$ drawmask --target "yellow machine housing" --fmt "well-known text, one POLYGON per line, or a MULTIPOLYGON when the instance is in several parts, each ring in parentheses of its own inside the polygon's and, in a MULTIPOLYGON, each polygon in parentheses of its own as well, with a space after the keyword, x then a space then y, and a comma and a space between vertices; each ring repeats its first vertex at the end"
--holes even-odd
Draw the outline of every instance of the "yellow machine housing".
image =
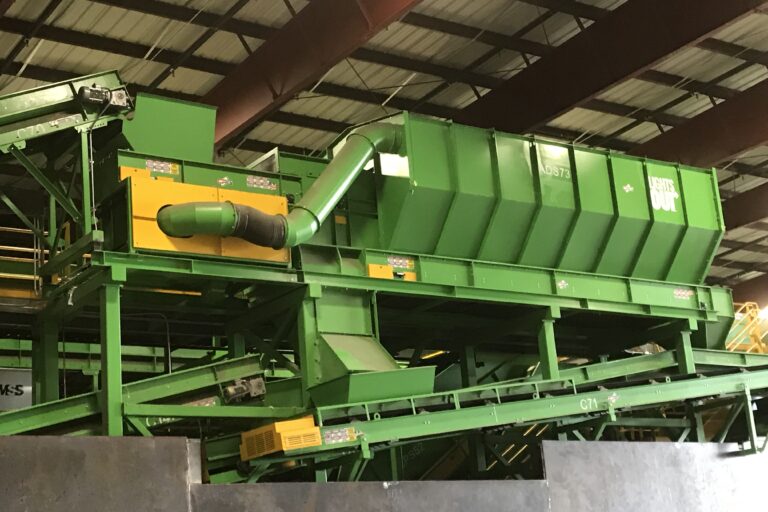
POLYGON ((280 451, 285 451, 321 445, 322 443, 319 427, 315 425, 313 416, 309 415, 298 419, 278 422, 246 432, 241 433, 240 455, 243 461, 256 458, 280 451))
POLYGON ((157 223, 157 212, 164 206, 196 201, 215 202, 228 201, 253 207, 269 214, 288 214, 287 201, 286 197, 252 192, 248 192, 176 182, 169 178, 157 178, 149 177, 149 170, 121 167, 121 179, 130 178, 131 216, 131 226, 132 244, 135 249, 143 249, 198 254, 253 260, 287 263, 291 257, 288 249, 274 249, 258 246, 236 237, 223 237, 212 235, 197 235, 187 238, 170 237, 161 231, 157 223))

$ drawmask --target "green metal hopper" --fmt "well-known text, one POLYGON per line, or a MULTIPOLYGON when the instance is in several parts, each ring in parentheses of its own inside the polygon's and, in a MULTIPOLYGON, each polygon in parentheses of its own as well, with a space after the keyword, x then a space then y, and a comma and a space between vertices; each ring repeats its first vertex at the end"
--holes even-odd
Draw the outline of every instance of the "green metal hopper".
POLYGON ((378 213, 382 248, 391 250, 686 283, 702 283, 724 230, 715 172, 708 170, 675 165, 471 127, 405 114, 403 118, 406 162, 382 160, 382 178, 378 188, 378 213))

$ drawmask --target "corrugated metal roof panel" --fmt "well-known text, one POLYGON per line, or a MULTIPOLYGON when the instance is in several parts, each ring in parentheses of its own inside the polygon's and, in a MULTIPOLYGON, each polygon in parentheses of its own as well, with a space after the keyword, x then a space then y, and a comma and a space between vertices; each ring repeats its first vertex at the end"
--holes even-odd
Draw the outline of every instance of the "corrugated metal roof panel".
POLYGON ((726 26, 714 34, 713 37, 747 47, 764 51, 768 51, 768 15, 757 10, 756 12, 726 26))
MULTIPOLYGON (((195 55, 220 61, 224 61, 236 64, 241 62, 250 55, 234 33, 223 31, 218 31, 211 36, 195 53, 195 55)), ((264 41, 251 38, 246 39, 251 53, 257 49, 264 41)))
MULTIPOLYGON (((27 20, 32 20, 37 18, 45 8, 46 4, 39 2, 30 2, 14 1, 6 13, 6 16, 19 18, 27 20)), ((73 0, 69 0, 69 2, 65 2, 64 5, 59 7, 58 10, 61 11, 66 9, 68 3, 73 0)))
MULTIPOLYGON (((465 84, 454 83, 430 100, 430 102, 458 109, 462 108, 476 101, 477 97, 471 87, 465 84)), ((489 90, 481 88, 477 91, 484 95, 489 90)))
POLYGON ((626 118, 597 112, 580 108, 575 108, 550 121, 549 125, 564 129, 580 132, 582 135, 578 140, 582 140, 586 137, 595 134, 606 135, 619 126, 623 126, 629 122, 626 118))
POLYGON ((643 143, 659 135, 660 133, 658 126, 654 123, 648 122, 643 122, 633 128, 628 130, 620 135, 620 139, 638 144, 643 143))
POLYGON ((421 2, 414 11, 444 19, 448 19, 482 29, 508 34, 514 34, 537 17, 542 9, 524 2, 504 0, 485 0, 481 2, 474 0, 431 0, 421 2))
POLYGON ((762 65, 756 64, 735 75, 734 76, 720 82, 721 85, 739 90, 745 90, 768 78, 768 70, 762 65))
MULTIPOLYGON (((573 17, 566 14, 558 13, 553 16, 526 34, 526 38, 544 44, 552 46, 558 46, 580 32, 581 30, 573 17)), ((540 9, 539 13, 543 14, 546 10, 540 9)))
MULTIPOLYGON (((261 23, 268 26, 279 27, 285 24, 292 16, 286 5, 283 1, 271 0, 251 0, 237 13, 237 18, 261 23)), ((190 8, 223 15, 231 6, 235 4, 236 0, 163 0, 164 2, 179 5, 183 5, 190 8)), ((297 12, 307 5, 307 0, 290 0, 290 4, 297 12)))
POLYGON ((693 117, 705 111, 710 109, 713 105, 711 101, 708 97, 701 95, 695 95, 686 99, 680 103, 666 110, 667 113, 689 118, 693 117))
POLYGON ((726 233, 725 238, 729 240, 736 241, 744 242, 746 243, 757 239, 766 234, 763 231, 748 227, 741 227, 734 229, 730 230, 726 233))
POLYGON ((378 33, 367 42, 366 47, 398 55, 439 63, 458 68, 464 68, 493 47, 476 41, 398 22, 395 22, 387 28, 378 33))
MULTIPOLYGON (((57 68, 80 74, 88 74, 100 71, 120 68, 128 59, 124 57, 111 54, 107 52, 47 41, 43 41, 31 60, 33 64, 51 68, 57 68)), ((30 47, 34 47, 37 41, 34 39, 30 47)))
POLYGON ((614 86, 604 91, 597 96, 600 99, 646 109, 657 109, 671 100, 683 94, 680 90, 673 88, 637 79, 629 79, 614 86))
POLYGON ((265 121, 251 131, 248 135, 249 138, 281 144, 307 148, 319 151, 325 149, 337 135, 328 132, 275 123, 270 121, 265 121))
POLYGON ((654 66, 654 69, 701 81, 709 81, 714 80, 717 76, 730 70, 740 64, 740 60, 698 48, 686 48, 676 53, 654 66))
POLYGON ((628 0, 582 0, 582 3, 588 4, 606 9, 612 10, 616 8, 625 3, 628 0))
MULTIPOLYGON (((220 76, 207 73, 186 68, 178 68, 162 82, 160 87, 164 89, 190 94, 201 95, 202 91, 207 91, 220 81, 220 76)), ((162 66, 163 70, 166 67, 162 66)))
MULTIPOLYGON (((473 70, 481 73, 501 79, 507 79, 521 71, 527 67, 525 62, 520 53, 509 50, 494 50, 492 56, 473 70)), ((531 63, 535 62, 539 58, 534 56, 528 56, 531 63)))
MULTIPOLYGON (((350 58, 339 63, 324 77, 323 81, 363 90, 369 90, 388 95, 395 91, 399 86, 405 84, 414 72, 393 67, 374 64, 350 58)), ((441 83, 443 79, 423 73, 417 73, 397 95, 413 98, 419 98, 441 83)))
POLYGON ((387 115, 397 113, 396 109, 344 99, 334 97, 305 95, 287 103, 281 110, 287 112, 353 124, 358 124, 387 115))
POLYGON ((201 35, 205 32, 205 28, 193 24, 176 21, 115 7, 111 7, 83 0, 75 0, 63 16, 56 18, 53 24, 60 27, 87 33, 92 33, 143 44, 152 47, 156 52, 166 48, 179 52, 183 52, 201 35))

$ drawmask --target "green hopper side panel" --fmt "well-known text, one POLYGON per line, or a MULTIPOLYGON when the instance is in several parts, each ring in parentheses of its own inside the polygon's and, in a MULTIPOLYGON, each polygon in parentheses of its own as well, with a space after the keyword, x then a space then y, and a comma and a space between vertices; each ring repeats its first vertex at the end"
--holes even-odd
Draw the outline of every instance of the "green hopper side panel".
POLYGON ((405 114, 407 172, 390 173, 383 167, 377 191, 380 246, 386 250, 454 257, 685 283, 702 283, 724 230, 715 175, 712 170, 697 169, 471 127, 405 114))
POLYGON ((133 150, 142 153, 162 155, 169 158, 202 162, 213 162, 213 153, 216 109, 212 106, 141 93, 136 97, 136 106, 134 118, 124 124, 123 131, 133 150))

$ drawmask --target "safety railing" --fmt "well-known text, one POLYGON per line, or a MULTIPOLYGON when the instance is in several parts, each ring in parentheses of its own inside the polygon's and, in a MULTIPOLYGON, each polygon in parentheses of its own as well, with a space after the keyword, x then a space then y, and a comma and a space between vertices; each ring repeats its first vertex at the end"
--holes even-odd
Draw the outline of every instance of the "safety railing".
POLYGON ((753 302, 747 302, 740 304, 735 304, 736 308, 735 320, 728 334, 726 341, 726 349, 733 352, 762 353, 768 353, 768 346, 764 340, 765 335, 767 334, 763 324, 765 320, 761 314, 761 310, 757 303, 753 302))

